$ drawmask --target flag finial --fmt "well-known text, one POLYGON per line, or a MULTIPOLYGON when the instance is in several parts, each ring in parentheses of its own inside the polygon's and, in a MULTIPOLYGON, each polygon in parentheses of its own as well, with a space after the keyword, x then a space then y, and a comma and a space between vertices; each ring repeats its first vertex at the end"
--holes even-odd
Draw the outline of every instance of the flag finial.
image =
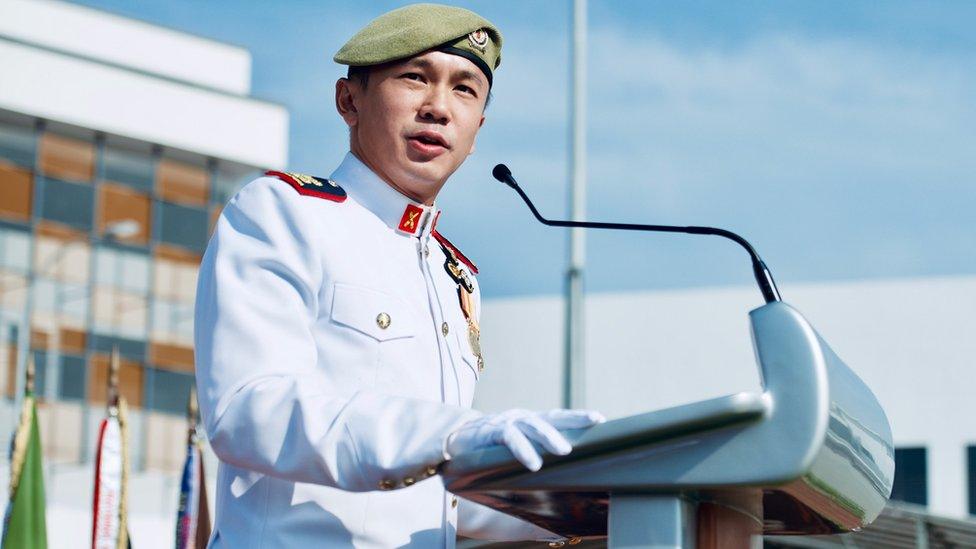
POLYGON ((187 408, 188 436, 188 442, 192 444, 196 442, 196 428, 199 421, 199 417, 197 395, 195 385, 191 385, 187 408))
POLYGON ((36 368, 33 353, 29 352, 27 361, 26 370, 25 395, 32 396, 35 389, 36 368))
POLYGON ((108 395, 107 402, 110 411, 117 410, 119 398, 118 384, 119 380, 120 356, 117 344, 113 349, 110 360, 108 380, 108 395))

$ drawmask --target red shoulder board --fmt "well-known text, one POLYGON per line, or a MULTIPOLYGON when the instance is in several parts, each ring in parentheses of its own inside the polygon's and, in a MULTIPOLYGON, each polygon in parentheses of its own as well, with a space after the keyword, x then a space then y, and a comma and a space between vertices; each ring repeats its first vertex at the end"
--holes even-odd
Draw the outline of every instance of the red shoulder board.
POLYGON ((300 194, 308 196, 313 196, 336 202, 342 202, 346 200, 347 196, 345 190, 329 179, 291 172, 267 171, 264 175, 278 178, 288 183, 300 194))
POLYGON ((455 246, 440 233, 435 228, 431 234, 439 243, 453 252, 457 258, 469 268, 473 274, 478 274, 478 269, 474 263, 469 259, 455 246))

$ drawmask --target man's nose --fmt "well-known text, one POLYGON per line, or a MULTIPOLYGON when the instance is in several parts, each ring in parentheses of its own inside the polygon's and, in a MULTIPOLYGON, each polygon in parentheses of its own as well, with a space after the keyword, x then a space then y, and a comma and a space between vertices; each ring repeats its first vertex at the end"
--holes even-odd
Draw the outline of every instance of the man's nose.
POLYGON ((450 111, 448 105, 448 91, 439 87, 434 87, 428 94, 420 112, 420 117, 426 121, 434 122, 440 124, 446 124, 451 120, 450 111))

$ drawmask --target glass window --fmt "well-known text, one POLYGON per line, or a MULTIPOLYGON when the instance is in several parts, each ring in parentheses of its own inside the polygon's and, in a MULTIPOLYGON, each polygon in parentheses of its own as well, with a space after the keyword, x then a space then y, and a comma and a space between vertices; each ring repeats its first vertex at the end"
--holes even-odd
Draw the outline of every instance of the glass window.
POLYGON ((156 299, 153 309, 153 331, 152 338, 160 342, 192 344, 193 340, 193 321, 194 309, 192 303, 182 303, 156 299))
POLYGON ((139 293, 144 294, 148 292, 149 282, 149 257, 145 254, 129 252, 121 252, 122 270, 122 279, 115 282, 117 286, 130 292, 139 293))
POLYGON ((976 515, 976 446, 970 445, 967 449, 968 486, 968 500, 969 514, 976 515))
POLYGON ((921 505, 927 505, 927 457, 925 448, 895 448, 895 476, 892 490, 891 499, 921 505))
POLYGON ((34 279, 33 300, 34 314, 48 314, 53 313, 55 306, 55 302, 57 299, 58 285, 56 280, 38 277, 34 279))
POLYGON ((104 287, 96 287, 94 297, 94 330, 102 334, 113 335, 129 339, 144 339, 146 334, 147 299, 144 295, 131 293, 104 287))
POLYGON ((200 259, 198 255, 186 253, 177 253, 173 250, 159 246, 156 250, 154 265, 153 292, 156 297, 191 304, 194 300, 200 259))
POLYGON ((213 202, 218 205, 224 205, 248 182, 260 176, 261 172, 248 168, 238 168, 224 164, 220 164, 218 168, 214 185, 213 202))
POLYGON ((194 383, 194 376, 190 373, 175 372, 163 369, 151 369, 151 373, 147 377, 147 405, 154 410, 178 414, 182 414, 186 412, 190 391, 194 383))
POLYGON ((122 358, 128 358, 134 360, 140 360, 144 359, 146 350, 146 345, 144 341, 140 340, 133 340, 96 333, 92 335, 92 349, 108 355, 117 347, 122 358))
POLYGON ((212 206, 210 212, 209 229, 208 234, 212 235, 220 216, 222 212, 223 206, 212 206))
POLYGON ((210 176, 206 168, 183 163, 168 159, 162 159, 157 167, 156 180, 156 188, 157 194, 161 199, 173 202, 188 204, 206 205, 210 195, 210 176))
POLYGON ((94 192, 91 186, 77 184, 51 179, 45 179, 42 183, 41 216, 46 219, 63 223, 82 230, 89 231, 92 225, 92 212, 94 201, 94 192))
POLYGON ((83 233, 63 233, 53 236, 47 228, 41 228, 37 237, 34 268, 39 276, 75 283, 85 283, 88 279, 88 270, 90 258, 90 249, 83 233))
POLYGON ((40 139, 40 154, 39 163, 42 173, 51 177, 73 181, 89 182, 93 179, 95 167, 95 147, 92 142, 61 136, 50 133, 44 133, 40 139))
POLYGON ((157 366, 165 367, 166 369, 190 372, 194 372, 194 352, 192 344, 187 345, 169 344, 154 341, 150 346, 150 362, 157 366))
POLYGON ((155 162, 150 151, 139 152, 123 149, 110 144, 105 147, 102 158, 104 169, 104 175, 105 179, 115 182, 121 183, 145 192, 151 192, 153 185, 153 175, 155 162))
POLYGON ((33 168, 35 159, 35 133, 33 128, 28 126, 17 126, 6 123, 0 123, 0 158, 10 163, 24 167, 33 168))
POLYGON ((183 206, 166 202, 160 202, 157 214, 161 216, 161 224, 159 238, 162 242, 173 244, 192 250, 201 252, 206 248, 209 232, 209 222, 207 210, 198 208, 183 206))
MULTIPOLYGON (((123 358, 120 362, 119 375, 119 393, 124 396, 130 406, 139 407, 143 406, 144 369, 139 362, 123 358)), ((110 354, 93 354, 90 366, 90 383, 88 396, 90 403, 105 404, 107 395, 108 371, 110 354)))
POLYGON ((83 400, 85 395, 85 385, 84 387, 86 372, 84 356, 61 355, 59 371, 59 377, 58 398, 65 400, 83 400))
POLYGON ((0 227, 0 268, 9 271, 26 274, 28 270, 30 254, 30 236, 26 231, 10 228, 0 227))
POLYGON ((86 284, 64 283, 60 283, 59 288, 59 303, 56 304, 57 308, 56 312, 59 323, 66 326, 82 329, 86 326, 89 302, 89 289, 86 284))
POLYGON ((95 271, 94 276, 97 284, 103 286, 115 286, 115 280, 119 278, 118 271, 120 268, 120 262, 118 259, 118 251, 112 248, 100 247, 95 251, 95 271))
POLYGON ((44 278, 35 279, 32 323, 37 326, 43 326, 47 330, 62 328, 71 328, 82 330, 86 326, 88 307, 88 289, 86 285, 60 282, 56 280, 44 278))
POLYGON ((10 311, 22 311, 25 304, 28 285, 26 275, 6 271, 0 268, 0 308, 10 311))
POLYGON ((134 293, 143 294, 148 293, 149 279, 149 256, 143 253, 123 250, 107 247, 100 247, 96 253, 96 270, 95 275, 98 285, 121 289, 134 293))
POLYGON ((20 221, 28 221, 32 214, 33 177, 30 171, 0 162, 0 217, 20 221))
POLYGON ((69 328, 62 328, 60 331, 60 348, 63 353, 85 354, 86 349, 86 332, 82 330, 78 330, 69 328))
POLYGON ((100 186, 100 200, 98 222, 98 231, 101 236, 106 236, 106 231, 108 227, 121 222, 135 222, 138 228, 136 232, 129 236, 121 236, 113 235, 111 239, 126 242, 144 244, 148 242, 151 226, 150 219, 151 203, 149 195, 132 190, 122 186, 105 183, 100 186))
POLYGON ((5 366, 6 378, 6 394, 7 398, 14 398, 14 394, 16 390, 16 368, 18 353, 17 343, 18 339, 18 328, 16 324, 8 324, 5 328, 2 322, 2 317, 0 317, 0 327, 2 327, 2 334, 3 338, 0 342, 0 352, 2 352, 0 359, 5 366))
POLYGON ((35 367, 35 382, 34 395, 41 397, 45 394, 47 375, 46 376, 47 370, 46 366, 47 362, 47 353, 41 350, 35 350, 31 353, 33 358, 35 367))

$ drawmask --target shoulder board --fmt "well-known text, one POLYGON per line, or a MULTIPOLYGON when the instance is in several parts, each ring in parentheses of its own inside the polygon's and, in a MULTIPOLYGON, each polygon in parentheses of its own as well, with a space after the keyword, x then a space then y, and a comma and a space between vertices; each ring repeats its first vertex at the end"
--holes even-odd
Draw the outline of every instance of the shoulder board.
POLYGON ((452 251, 458 259, 468 267, 474 275, 478 274, 478 269, 474 263, 469 259, 455 246, 440 233, 435 228, 431 234, 441 244, 452 251))
POLYGON ((288 183, 300 194, 308 196, 313 196, 336 202, 342 202, 346 200, 347 196, 346 192, 332 180, 308 175, 290 172, 268 171, 264 175, 278 178, 288 183))

